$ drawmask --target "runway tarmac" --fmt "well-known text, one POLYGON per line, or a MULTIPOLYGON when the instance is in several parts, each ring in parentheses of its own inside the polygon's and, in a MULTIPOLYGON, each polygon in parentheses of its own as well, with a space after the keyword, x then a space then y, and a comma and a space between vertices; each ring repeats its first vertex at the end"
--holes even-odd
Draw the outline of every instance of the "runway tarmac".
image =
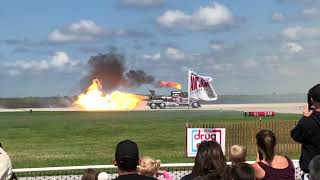
MULTIPOLYGON (((218 104, 202 105, 202 107, 196 109, 192 108, 189 109, 192 110, 225 110, 246 111, 272 111, 280 113, 285 113, 302 114, 304 107, 308 104, 304 103, 269 103, 267 104, 218 104)), ((26 108, 12 109, 8 109, 0 108, 0 112, 24 112, 29 111, 32 109, 32 111, 84 111, 80 109, 73 107, 66 107, 68 108, 26 108)), ((140 106, 133 110, 131 111, 165 111, 161 109, 151 110, 148 106, 142 105, 140 105, 140 106)), ((188 108, 186 107, 177 107, 173 108, 167 108, 164 110, 188 110, 188 108)))

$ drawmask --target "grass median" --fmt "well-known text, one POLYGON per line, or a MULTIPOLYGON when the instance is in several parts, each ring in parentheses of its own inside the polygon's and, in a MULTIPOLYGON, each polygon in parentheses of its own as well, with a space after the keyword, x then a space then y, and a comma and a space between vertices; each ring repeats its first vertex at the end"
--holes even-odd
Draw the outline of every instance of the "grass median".
MULTIPOLYGON (((0 113, 0 141, 5 149, 10 155, 14 168, 83 165, 111 164, 114 154, 116 143, 124 139, 131 139, 137 142, 139 146, 141 155, 148 155, 162 160, 163 163, 167 163, 192 162, 193 160, 184 157, 185 135, 185 123, 187 122, 196 124, 222 122, 231 123, 235 122, 256 121, 260 119, 256 118, 242 117, 242 112, 230 111, 198 111, 167 110, 163 111, 144 111, 122 112, 35 112, 31 113, 27 112, 4 112, 0 113)), ((263 118, 263 121, 284 120, 297 120, 300 115, 286 114, 279 114, 274 117, 263 118)))

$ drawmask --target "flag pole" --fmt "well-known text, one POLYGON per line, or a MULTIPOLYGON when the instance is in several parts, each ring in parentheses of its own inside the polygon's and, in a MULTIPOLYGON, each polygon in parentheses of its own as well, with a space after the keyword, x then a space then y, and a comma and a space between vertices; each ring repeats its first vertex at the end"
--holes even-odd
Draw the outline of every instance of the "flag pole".
POLYGON ((190 88, 191 82, 190 84, 191 78, 191 72, 189 68, 188 71, 188 111, 190 108, 190 88))

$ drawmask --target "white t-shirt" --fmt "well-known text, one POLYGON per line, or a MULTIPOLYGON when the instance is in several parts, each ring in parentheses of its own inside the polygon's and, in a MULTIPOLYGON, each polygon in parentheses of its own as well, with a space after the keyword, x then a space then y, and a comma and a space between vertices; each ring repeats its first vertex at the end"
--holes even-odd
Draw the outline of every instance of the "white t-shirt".
POLYGON ((11 178, 12 172, 12 167, 10 159, 6 152, 1 148, 0 149, 0 180, 9 180, 11 178))

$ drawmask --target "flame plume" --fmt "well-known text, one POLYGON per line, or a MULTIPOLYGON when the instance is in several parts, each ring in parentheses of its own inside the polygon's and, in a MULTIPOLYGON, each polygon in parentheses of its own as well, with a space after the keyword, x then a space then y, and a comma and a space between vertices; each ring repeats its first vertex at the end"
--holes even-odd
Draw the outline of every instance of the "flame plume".
POLYGON ((174 88, 178 90, 181 90, 181 84, 177 82, 171 81, 161 81, 160 80, 159 85, 165 87, 169 87, 174 88))
POLYGON ((74 103, 74 105, 78 106, 85 110, 91 111, 112 110, 131 110, 135 108, 137 108, 136 107, 140 101, 140 99, 138 95, 116 91, 115 91, 110 94, 104 94, 102 90, 102 86, 99 80, 98 79, 94 79, 91 84, 88 88, 86 92, 87 93, 82 93, 74 103))

